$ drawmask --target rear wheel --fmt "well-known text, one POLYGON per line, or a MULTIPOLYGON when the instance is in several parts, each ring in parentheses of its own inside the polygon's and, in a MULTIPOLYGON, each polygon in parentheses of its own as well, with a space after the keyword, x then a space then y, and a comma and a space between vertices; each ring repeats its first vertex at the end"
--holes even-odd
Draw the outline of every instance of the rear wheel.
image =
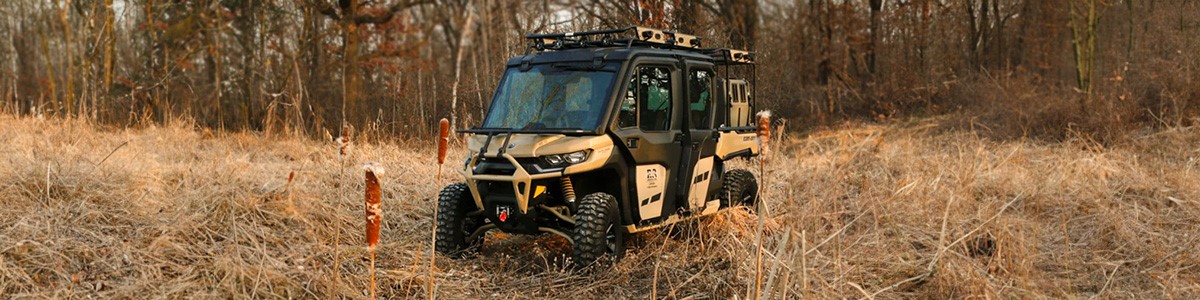
POLYGON ((738 205, 745 205, 753 208, 757 203, 757 195, 758 185, 755 177, 750 171, 742 169, 730 170, 724 174, 724 181, 719 196, 720 202, 722 207, 730 207, 738 205))
POLYGON ((465 250, 478 246, 482 243, 482 235, 473 239, 469 238, 482 224, 482 217, 473 217, 466 215, 476 208, 466 184, 462 183, 457 183, 446 186, 439 194, 438 202, 437 231, 435 247, 439 253, 451 256, 461 256, 465 250))
POLYGON ((579 201, 577 212, 575 216, 575 224, 572 236, 573 242, 573 259, 578 267, 584 267, 589 266, 606 257, 614 262, 620 259, 624 252, 624 233, 620 227, 617 217, 616 198, 606 193, 594 193, 585 196, 579 201))

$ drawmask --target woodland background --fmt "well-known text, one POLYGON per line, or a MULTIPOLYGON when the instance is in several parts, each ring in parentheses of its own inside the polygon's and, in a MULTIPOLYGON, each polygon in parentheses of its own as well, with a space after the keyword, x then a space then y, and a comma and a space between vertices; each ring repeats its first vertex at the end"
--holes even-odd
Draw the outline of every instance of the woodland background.
MULTIPOLYGON (((0 172, 0 299, 17 298, 251 298, 366 298, 372 273, 383 298, 465 297, 507 299, 748 299, 760 291, 770 299, 959 299, 1200 299, 1200 83, 1200 0, 547 0, 543 1, 455 0, 2 0, 0 8, 0 172), (630 26, 636 23, 705 36, 707 45, 757 50, 759 104, 789 121, 759 161, 730 161, 729 168, 758 169, 762 214, 736 208, 690 224, 691 235, 652 230, 632 235, 626 256, 610 269, 593 274, 571 271, 569 242, 556 236, 488 235, 478 255, 465 259, 431 258, 430 238, 439 187, 462 178, 448 167, 440 179, 432 136, 439 118, 452 118, 459 129, 479 123, 507 57, 525 53, 524 33, 630 26), (382 184, 384 218, 377 269, 369 268, 363 233, 362 187, 357 164, 369 160, 389 167, 382 184), (330 142, 343 120, 359 128, 348 156, 330 142)), ((450 147, 449 162, 467 155, 464 147, 450 147)))
POLYGON ((20 0, 0 2, 0 77, 0 111, 20 115, 72 117, 115 126, 139 126, 184 121, 206 128, 259 131, 268 134, 323 136, 344 121, 384 137, 429 136, 442 116, 454 118, 456 129, 475 125, 485 111, 506 59, 525 52, 527 33, 644 25, 703 35, 706 44, 758 51, 760 107, 805 127, 835 125, 848 120, 888 121, 900 118, 939 116, 942 126, 968 128, 996 137, 1058 140, 1075 135, 1104 142, 1131 130, 1192 125, 1200 113, 1200 50, 1200 1, 1180 0, 764 0, 550 0, 536 1, 452 0, 20 0))

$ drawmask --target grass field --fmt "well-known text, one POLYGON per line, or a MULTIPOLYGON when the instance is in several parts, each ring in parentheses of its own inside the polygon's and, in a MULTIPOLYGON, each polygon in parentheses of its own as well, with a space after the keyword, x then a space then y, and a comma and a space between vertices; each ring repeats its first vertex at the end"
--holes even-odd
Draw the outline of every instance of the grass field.
MULTIPOLYGON (((939 126, 935 120, 885 125, 852 125, 791 135, 775 144, 764 180, 769 214, 763 217, 763 293, 773 298, 1004 298, 1008 299, 1075 298, 1196 299, 1200 291, 1200 128, 1183 128, 1133 135, 1124 141, 1104 146, 1073 139, 1059 143, 993 140, 939 126)), ((368 282, 363 233, 362 162, 379 161, 388 170, 383 179, 383 236, 378 259, 380 296, 388 298, 424 298, 427 293, 429 237, 437 183, 433 139, 400 143, 370 141, 357 143, 352 156, 342 163, 332 142, 243 134, 214 135, 185 124, 143 129, 105 129, 75 122, 0 117, 0 254, 0 298, 327 298, 332 293, 349 298, 365 298, 368 282), (340 278, 333 278, 335 236, 339 238, 340 278)), ((568 243, 551 235, 534 238, 491 234, 481 254, 462 260, 438 258, 435 281, 439 298, 644 299, 745 299, 754 286, 758 215, 732 210, 699 223, 698 236, 671 237, 659 231, 638 234, 625 259, 608 270, 592 273, 570 272, 568 243)), ((459 165, 463 151, 452 150, 448 165, 459 165)), ((448 168, 444 184, 460 177, 448 168)), ((758 165, 754 161, 734 163, 746 167, 758 165)))

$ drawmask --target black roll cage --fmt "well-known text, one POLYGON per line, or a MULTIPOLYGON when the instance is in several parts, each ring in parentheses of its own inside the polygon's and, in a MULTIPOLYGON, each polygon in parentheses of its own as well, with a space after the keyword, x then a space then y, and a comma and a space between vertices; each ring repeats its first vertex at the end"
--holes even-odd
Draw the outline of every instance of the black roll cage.
MULTIPOLYGON (((634 26, 629 27, 572 32, 527 34, 524 38, 531 41, 525 52, 526 58, 533 50, 539 52, 589 48, 605 48, 622 47, 628 49, 639 47, 690 52, 705 55, 711 58, 715 70, 723 66, 725 81, 730 82, 731 67, 738 66, 749 67, 751 88, 750 105, 752 109, 757 107, 757 76, 754 52, 727 48, 701 48, 702 38, 677 32, 634 26)), ((476 127, 471 129, 457 130, 456 133, 482 134, 487 135, 489 142, 494 135, 505 134, 509 136, 516 133, 551 134, 562 134, 571 136, 596 135, 598 131, 580 130, 524 130, 476 127)), ((755 126, 744 126, 738 127, 720 126, 717 131, 736 131, 753 130, 755 126)))

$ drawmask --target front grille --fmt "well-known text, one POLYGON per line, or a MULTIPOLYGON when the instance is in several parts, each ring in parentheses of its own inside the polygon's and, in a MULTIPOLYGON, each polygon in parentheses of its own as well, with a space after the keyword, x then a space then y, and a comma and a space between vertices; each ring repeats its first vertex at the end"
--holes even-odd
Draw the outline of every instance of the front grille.
POLYGON ((515 173, 516 169, 508 160, 501 158, 482 158, 476 165, 474 171, 475 174, 492 175, 511 175, 515 173))
POLYGON ((492 196, 499 196, 512 199, 515 201, 515 193, 511 182, 493 181, 479 181, 478 184, 479 190, 481 195, 492 196))
MULTIPOLYGON (((489 175, 511 175, 515 173, 516 169, 509 160, 502 158, 483 158, 475 165, 474 174, 489 175)), ((541 159, 537 158, 516 158, 517 162, 530 174, 536 174, 560 171, 564 169, 560 166, 556 167, 550 165, 541 159)))

